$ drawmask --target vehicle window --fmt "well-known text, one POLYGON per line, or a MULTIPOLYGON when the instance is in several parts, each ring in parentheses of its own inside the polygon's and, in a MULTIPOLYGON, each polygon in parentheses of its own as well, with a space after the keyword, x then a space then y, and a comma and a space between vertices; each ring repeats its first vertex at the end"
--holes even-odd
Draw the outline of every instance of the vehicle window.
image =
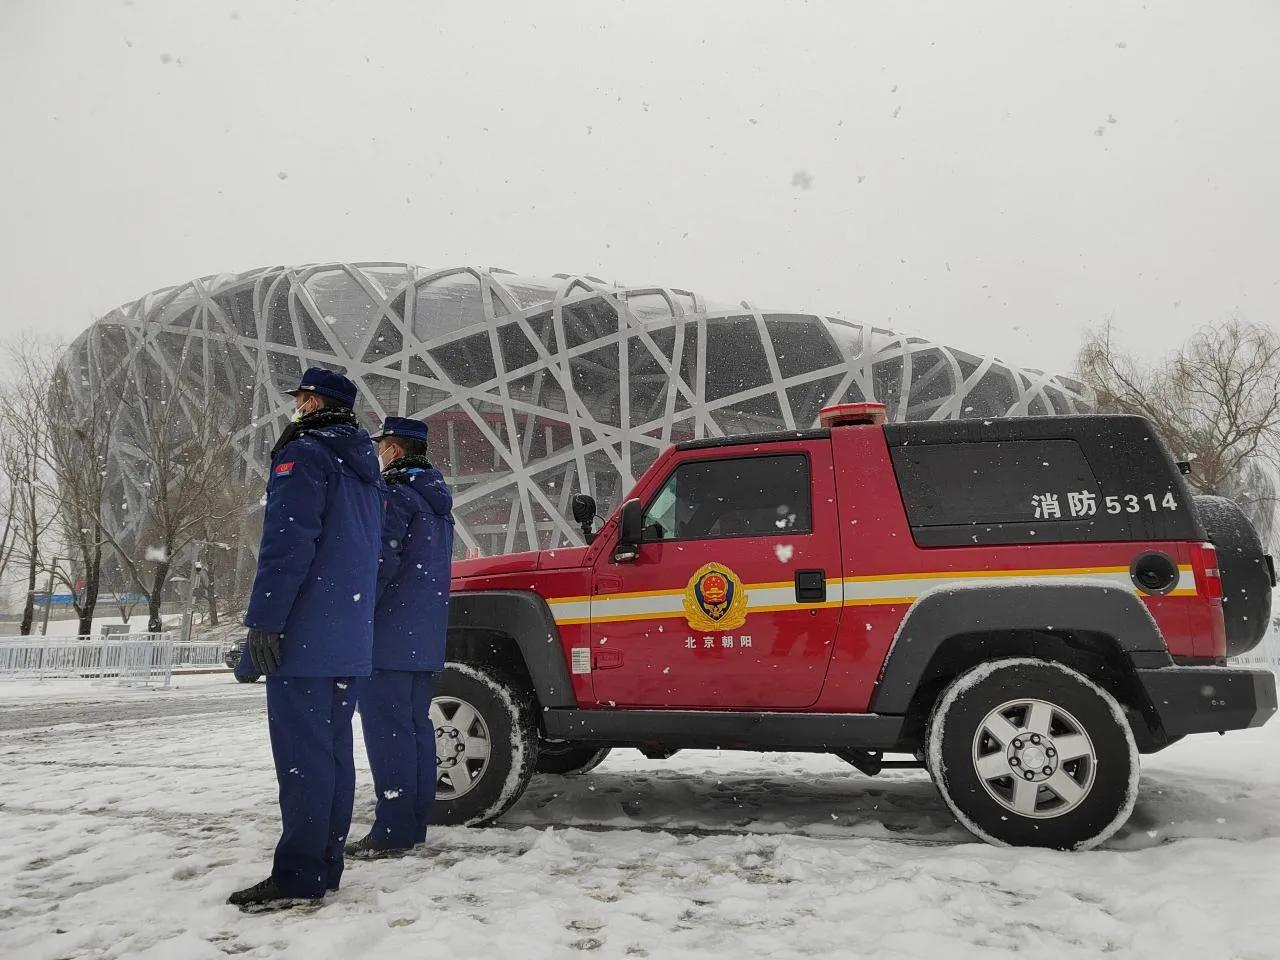
POLYGON ((1041 440, 1031 441, 967 442, 895 448, 894 458, 905 505, 913 527, 1010 523, 1072 519, 1067 507, 1068 494, 1089 496, 1097 513, 1099 487, 1096 479, 1078 444, 1072 440, 1041 440), (1062 501, 1055 512, 1045 516, 1035 504, 1046 494, 1062 501))
POLYGON ((650 503, 644 515, 645 540, 679 540, 730 537, 782 535, 811 532, 809 462, 803 454, 787 455, 687 462, 676 469, 650 503))
MULTIPOLYGON (((923 547, 1005 543, 1062 542, 1072 539, 1130 539, 1133 522, 1160 518, 1158 513, 1139 517, 1124 512, 1124 503, 1143 504, 1139 497, 1106 496, 1078 442, 1068 439, 965 442, 898 446, 891 451, 914 541, 923 547)), ((1156 507, 1169 504, 1163 487, 1148 499, 1156 507)))

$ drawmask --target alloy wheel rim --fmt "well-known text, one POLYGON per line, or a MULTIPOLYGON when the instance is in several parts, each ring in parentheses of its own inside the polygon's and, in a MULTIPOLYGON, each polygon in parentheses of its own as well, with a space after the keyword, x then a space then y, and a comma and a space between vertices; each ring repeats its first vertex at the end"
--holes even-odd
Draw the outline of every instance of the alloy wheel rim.
POLYGON ((437 697, 432 702, 429 713, 436 737, 437 773, 436 800, 455 800, 469 792, 480 782, 489 764, 492 744, 488 728, 482 716, 470 703, 455 697, 437 697))
POLYGON ((1049 819, 1065 815, 1083 803, 1093 788, 1097 766, 1097 752, 1085 728, 1070 712, 1044 699, 1021 698, 1004 703, 988 712, 976 730, 971 753, 975 772, 987 793, 1004 809, 1025 818, 1049 819))

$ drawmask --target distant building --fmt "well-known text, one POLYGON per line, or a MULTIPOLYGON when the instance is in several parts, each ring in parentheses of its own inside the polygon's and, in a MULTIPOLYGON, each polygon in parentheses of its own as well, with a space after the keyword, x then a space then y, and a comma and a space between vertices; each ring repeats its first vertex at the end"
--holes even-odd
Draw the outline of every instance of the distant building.
MULTIPOLYGON (((399 263, 330 264, 211 276, 152 293, 108 313, 74 343, 71 359, 116 364, 138 357, 164 377, 182 367, 216 390, 238 395, 245 415, 227 426, 242 446, 247 473, 265 479, 268 451, 293 409, 288 390, 306 366, 323 365, 344 371, 362 387, 361 417, 372 427, 387 413, 426 418, 431 424, 431 458, 443 469, 455 493, 458 550, 488 554, 582 542, 567 510, 572 493, 590 491, 608 512, 668 443, 683 439, 812 426, 824 404, 865 400, 885 402, 891 419, 972 418, 1077 413, 1089 409, 1080 383, 846 320, 713 302, 678 288, 619 286, 586 276, 524 277, 496 269, 464 268, 436 271, 399 263)), ((139 485, 127 442, 116 445, 119 485, 114 522, 137 533, 144 524, 139 485)))

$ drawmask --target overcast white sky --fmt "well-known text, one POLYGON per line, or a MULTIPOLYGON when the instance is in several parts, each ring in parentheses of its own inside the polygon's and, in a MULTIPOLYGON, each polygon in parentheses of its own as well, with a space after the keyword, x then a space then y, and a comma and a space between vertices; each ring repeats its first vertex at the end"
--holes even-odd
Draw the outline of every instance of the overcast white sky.
POLYGON ((148 290, 208 273, 320 260, 389 259, 432 265, 499 265, 522 273, 587 272, 615 281, 689 287, 716 299, 809 309, 900 329, 1033 366, 1068 370, 1082 328, 1113 313, 1128 345, 1154 354, 1234 309, 1257 321, 1280 324, 1280 6, 1272 2, 884 3, 512 3, 0 0, 0 332, 27 327, 73 336, 94 316, 148 290))

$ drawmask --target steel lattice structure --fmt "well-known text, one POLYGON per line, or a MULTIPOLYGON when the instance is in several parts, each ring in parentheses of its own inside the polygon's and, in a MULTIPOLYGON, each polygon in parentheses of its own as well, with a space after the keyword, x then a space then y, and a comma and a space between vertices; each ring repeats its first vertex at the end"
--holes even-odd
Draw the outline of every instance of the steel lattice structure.
MULTIPOLYGON (((250 473, 265 478, 269 448, 293 409, 289 390, 307 365, 341 369, 362 387, 360 414, 372 426, 387 414, 425 418, 431 425, 431 454, 455 490, 459 549, 489 553, 582 542, 567 514, 570 495, 585 490, 610 509, 667 444, 677 440, 755 431, 803 428, 814 424, 820 407, 837 401, 882 400, 894 420, 1084 413, 1090 402, 1077 382, 846 320, 712 303, 686 290, 653 287, 629 288, 587 276, 523 277, 498 269, 464 268, 436 271, 399 263, 331 263, 211 276, 158 291, 109 312, 74 344, 70 358, 114 365, 142 358, 166 377, 184 374, 236 398, 242 422, 230 423, 250 473)), ((138 524, 123 437, 117 524, 138 524)))

